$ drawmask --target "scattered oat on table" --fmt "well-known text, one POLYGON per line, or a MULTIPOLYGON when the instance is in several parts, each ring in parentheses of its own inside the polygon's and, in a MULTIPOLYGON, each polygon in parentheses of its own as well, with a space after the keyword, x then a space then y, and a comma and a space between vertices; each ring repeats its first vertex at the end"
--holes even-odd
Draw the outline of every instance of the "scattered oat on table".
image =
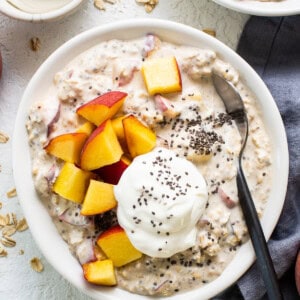
MULTIPOLYGON (((17 231, 20 232, 25 231, 28 227, 25 217, 19 220, 18 221, 16 215, 17 214, 9 212, 11 213, 4 214, 0 214, 0 232, 2 236, 0 239, 0 257, 7 256, 8 254, 6 250, 5 249, 4 251, 2 246, 7 247, 13 247, 16 245, 16 241, 10 236, 14 235, 17 231)), ((22 254, 25 252, 22 249, 23 253, 22 254)))
POLYGON ((30 47, 32 51, 38 51, 40 49, 41 43, 39 38, 38 37, 34 37, 30 39, 30 47))
POLYGON ((1 242, 3 246, 8 247, 14 247, 16 245, 16 241, 12 238, 8 236, 5 235, 4 237, 3 235, 0 241, 1 242))
POLYGON ((1 201, 0 204, 0 209, 1 209, 3 205, 1 201))
POLYGON ((105 10, 105 3, 114 4, 116 3, 116 0, 94 0, 94 6, 100 10, 105 10))
POLYGON ((9 213, 7 215, 6 213, 7 224, 5 225, 17 225, 17 218, 15 213, 9 213))
POLYGON ((23 218, 19 220, 16 227, 16 230, 20 232, 25 231, 27 228, 28 230, 28 225, 26 220, 27 219, 23 218))
POLYGON ((17 196, 16 188, 12 188, 12 189, 8 191, 6 195, 7 195, 8 198, 12 198, 16 196, 17 196))
POLYGON ((5 215, 0 215, 0 228, 7 225, 7 216, 5 215))
POLYGON ((202 30, 204 32, 214 37, 216 37, 216 31, 214 29, 206 28, 202 30))
POLYGON ((44 267, 42 263, 39 258, 35 257, 30 260, 31 267, 34 271, 39 272, 39 273, 43 271, 44 267))
POLYGON ((8 142, 9 138, 9 136, 5 133, 1 131, 0 132, 0 143, 4 143, 8 142))
MULTIPOLYGON (((159 0, 136 0, 136 3, 139 4, 144 4, 145 11, 148 13, 150 13, 155 7, 158 4, 159 0)), ((116 4, 117 0, 94 0, 94 5, 97 9, 101 10, 105 10, 106 9, 106 5, 107 3, 112 4, 116 4)))
POLYGON ((2 230, 2 236, 12 236, 17 230, 15 226, 13 225, 9 225, 5 226, 2 230))
POLYGON ((24 254, 24 250, 22 249, 19 250, 19 255, 23 255, 24 254))
POLYGON ((145 11, 148 13, 150 13, 155 7, 159 2, 159 0, 137 0, 135 1, 139 4, 144 4, 145 11))
POLYGON ((4 248, 0 246, 0 257, 4 257, 7 256, 7 252, 4 248))

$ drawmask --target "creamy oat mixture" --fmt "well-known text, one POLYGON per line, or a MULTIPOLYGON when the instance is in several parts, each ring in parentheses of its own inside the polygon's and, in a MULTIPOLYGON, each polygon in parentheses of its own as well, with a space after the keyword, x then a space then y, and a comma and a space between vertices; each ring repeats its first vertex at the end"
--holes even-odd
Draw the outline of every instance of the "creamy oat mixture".
POLYGON ((208 197, 203 213, 197 224, 196 245, 190 248, 166 258, 156 258, 145 255, 140 259, 116 270, 118 286, 135 293, 151 295, 168 295, 203 285, 218 277, 231 260, 237 250, 248 238, 247 231, 238 202, 236 183, 236 161, 241 142, 239 134, 234 123, 226 113, 222 102, 214 90, 211 79, 212 70, 233 83, 241 94, 248 113, 250 134, 243 160, 244 169, 259 215, 261 216, 270 192, 271 180, 271 147, 256 101, 251 93, 241 81, 237 72, 231 65, 221 60, 213 50, 176 45, 161 41, 156 37, 150 35, 130 41, 111 40, 100 44, 83 53, 56 74, 53 86, 45 94, 45 98, 35 102, 29 113, 27 127, 33 163, 33 177, 37 191, 47 207, 62 237, 68 244, 72 253, 77 257, 80 263, 85 263, 93 258, 92 246, 99 233, 117 223, 116 212, 112 211, 93 217, 80 216, 80 205, 64 199, 52 192, 52 186, 58 174, 63 162, 48 154, 42 149, 52 137, 69 132, 73 132, 84 122, 75 112, 79 106, 110 90, 119 90, 129 93, 120 114, 132 114, 153 129, 157 136, 157 146, 166 148, 195 165, 206 181, 208 197), (183 92, 163 95, 149 96, 140 72, 142 63, 150 57, 163 57, 172 55, 176 57, 181 72, 183 92), (160 109, 166 98, 171 104, 168 110, 160 109))

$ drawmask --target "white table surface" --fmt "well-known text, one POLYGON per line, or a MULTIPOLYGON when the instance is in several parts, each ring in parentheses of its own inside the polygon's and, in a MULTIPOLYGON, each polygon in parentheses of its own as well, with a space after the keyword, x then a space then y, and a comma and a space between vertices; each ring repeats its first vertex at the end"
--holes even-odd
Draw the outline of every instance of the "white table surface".
MULTIPOLYGON (((234 12, 221 7, 209 0, 160 0, 159 4, 150 14, 146 13, 142 5, 137 5, 135 0, 118 0, 115 5, 106 4, 106 11, 101 11, 95 8, 92 0, 84 2, 76 13, 59 21, 48 23, 31 23, 14 20, 0 14, 0 48, 3 58, 3 74, 0 84, 0 130, 12 137, 16 113, 25 88, 33 74, 43 61, 58 47, 77 34, 90 28, 116 20, 141 17, 168 19, 186 24, 199 29, 209 28, 215 30, 219 39, 232 48, 236 48, 239 37, 245 23, 249 16, 234 12), (30 49, 29 42, 32 37, 38 37, 41 42, 40 50, 35 52, 30 49)), ((61 277, 45 259, 37 247, 31 233, 27 231, 13 235, 17 243, 15 247, 7 249, 8 257, 0 257, 0 300, 55 299, 77 299, 83 300, 91 299, 83 294, 61 277), (44 266, 44 271, 40 273, 33 271, 30 266, 30 260, 34 257, 40 258, 44 266), (24 255, 19 254, 20 249, 24 249, 24 255)), ((0 202, 2 202, 1 214, 12 212, 16 213, 19 219, 23 217, 22 209, 18 201, 18 197, 8 198, 6 193, 14 187, 12 164, 11 159, 11 138, 6 144, 0 144, 0 202)))

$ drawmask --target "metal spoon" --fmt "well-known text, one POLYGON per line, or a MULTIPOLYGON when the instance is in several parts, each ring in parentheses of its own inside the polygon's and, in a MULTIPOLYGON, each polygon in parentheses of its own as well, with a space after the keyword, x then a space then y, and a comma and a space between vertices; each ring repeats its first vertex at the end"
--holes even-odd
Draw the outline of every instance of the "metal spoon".
POLYGON ((242 209, 249 234, 251 238, 253 247, 255 251, 259 268, 264 281, 268 296, 271 300, 283 299, 278 283, 277 278, 267 245, 255 207, 254 203, 247 184, 242 168, 242 156, 246 145, 248 134, 248 121, 244 105, 240 95, 232 84, 213 72, 212 77, 212 81, 217 92, 223 101, 227 112, 233 119, 236 123, 238 129, 242 139, 242 146, 239 154, 237 168, 237 184, 239 201, 242 209))

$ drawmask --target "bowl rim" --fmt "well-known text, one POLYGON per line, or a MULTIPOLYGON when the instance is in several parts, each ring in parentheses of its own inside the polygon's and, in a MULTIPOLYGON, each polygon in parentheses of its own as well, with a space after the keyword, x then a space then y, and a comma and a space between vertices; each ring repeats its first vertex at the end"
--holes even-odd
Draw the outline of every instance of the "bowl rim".
POLYGON ((216 3, 227 8, 243 13, 252 15, 261 16, 284 16, 295 15, 300 13, 300 1, 296 0, 291 0, 279 2, 263 2, 255 1, 227 0, 212 0, 216 3))
MULTIPOLYGON (((33 76, 25 90, 18 110, 12 142, 12 151, 13 171, 16 187, 21 205, 35 241, 46 259, 56 270, 60 274, 80 290, 94 298, 101 296, 103 300, 119 299, 126 294, 131 300, 152 299, 154 298, 129 293, 118 288, 112 289, 88 285, 83 278, 81 268, 76 260, 70 253, 66 244, 59 235, 45 208, 36 194, 31 176, 31 161, 25 124, 28 110, 28 105, 33 102, 33 96, 38 88, 43 89, 48 83, 42 84, 43 80, 50 83, 56 71, 62 69, 65 65, 58 67, 63 60, 66 64, 79 54, 100 42, 111 38, 130 39, 134 37, 140 37, 149 32, 155 33, 169 41, 184 44, 181 39, 189 40, 190 44, 203 44, 207 48, 212 48, 228 60, 233 66, 237 68, 251 90, 263 95, 264 101, 260 102, 257 94, 258 101, 262 106, 263 111, 269 111, 268 119, 276 128, 277 144, 281 146, 276 148, 274 157, 276 164, 280 169, 280 176, 273 185, 277 190, 270 195, 279 199, 271 205, 272 217, 267 219, 264 215, 262 219, 262 224, 266 238, 269 238, 279 218, 284 202, 286 192, 288 175, 288 152, 286 135, 280 115, 274 100, 266 86, 256 72, 238 54, 218 40, 194 28, 182 24, 164 20, 142 19, 119 21, 93 28, 78 35, 68 41, 52 53, 39 68, 33 76), (46 235, 39 223, 40 219, 46 220, 48 235, 46 235), (38 216, 32 215, 35 210, 40 211, 38 216), (52 241, 56 242, 55 247, 52 247, 52 241), (80 271, 80 279, 76 274, 80 271), (63 254, 69 255, 63 258, 63 254)), ((161 299, 184 300, 187 296, 192 300, 209 298, 227 288, 242 276, 254 261, 254 254, 250 240, 237 251, 241 261, 237 261, 237 254, 230 264, 241 268, 233 274, 228 266, 219 277, 204 287, 161 299)))
POLYGON ((6 15, 15 19, 26 21, 35 22, 49 21, 56 20, 66 15, 67 15, 76 9, 83 1, 84 0, 73 0, 65 5, 59 8, 49 12, 43 13, 35 13, 37 14, 29 13, 25 12, 16 8, 5 0, 2 0, 5 2, 0 3, 0 12, 1 12, 6 15))

